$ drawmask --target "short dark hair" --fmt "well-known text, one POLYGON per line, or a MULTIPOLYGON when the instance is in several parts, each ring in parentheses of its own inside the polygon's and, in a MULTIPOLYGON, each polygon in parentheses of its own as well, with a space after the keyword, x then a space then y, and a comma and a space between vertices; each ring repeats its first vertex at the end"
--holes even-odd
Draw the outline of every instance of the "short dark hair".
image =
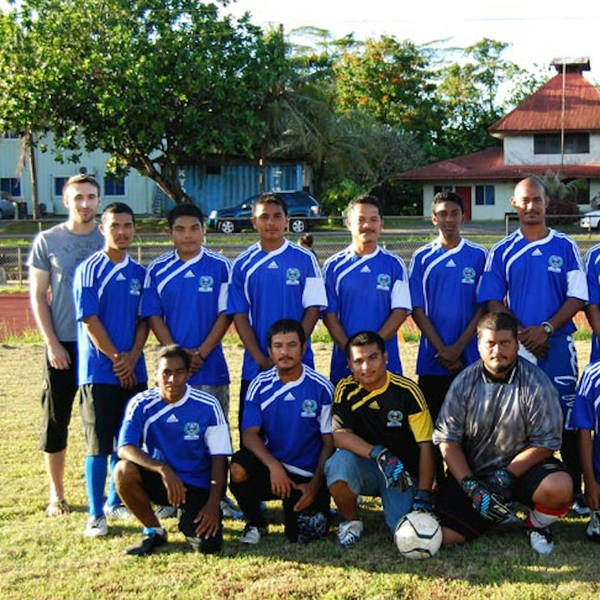
POLYGON ((298 243, 301 245, 305 245, 309 247, 310 248, 312 248, 314 241, 314 237, 312 233, 308 232, 307 232, 299 238, 298 243))
POLYGON ((360 205, 371 205, 376 207, 378 211, 380 217, 383 217, 382 205, 380 201, 376 196, 369 194, 363 194, 356 197, 349 202, 346 213, 349 214, 355 206, 360 205))
POLYGON ((286 202, 280 195, 269 193, 264 194, 260 194, 253 204, 252 209, 252 215, 256 214, 255 213, 255 209, 258 204, 275 204, 281 207, 286 217, 288 213, 286 202))
POLYGON ((300 322, 294 319, 279 319, 270 326, 267 333, 267 343, 268 347, 271 347, 272 338, 277 334, 286 333, 296 333, 302 346, 306 343, 306 334, 300 322))
POLYGON ((120 202, 114 202, 107 205, 103 210, 101 219, 104 220, 104 216, 110 214, 129 214, 132 218, 132 219, 135 224, 135 216, 133 211, 130 206, 124 203, 120 202))
POLYGON ((462 198, 457 194, 451 191, 443 191, 435 194, 433 198, 432 205, 432 213, 435 213, 435 209, 436 205, 445 202, 451 202, 457 204, 460 208, 462 213, 464 214, 464 206, 462 198))
POLYGON ((189 355, 184 348, 176 344, 171 344, 163 347, 159 352, 157 358, 157 363, 163 358, 173 358, 177 357, 181 358, 187 371, 189 371, 191 364, 191 360, 189 355))
POLYGON ((373 344, 377 345, 382 354, 385 352, 385 343, 382 337, 377 332, 366 330, 357 333, 350 337, 345 346, 345 351, 347 358, 350 358, 350 351, 352 347, 365 346, 373 344))
POLYGON ((184 216, 196 217, 199 221, 201 225, 204 225, 204 216, 200 208, 193 204, 189 202, 178 204, 168 212, 167 218, 169 229, 172 229, 177 218, 184 216))
POLYGON ((81 174, 74 175, 68 178, 64 184, 62 190, 62 194, 64 198, 66 189, 72 185, 84 183, 88 183, 96 187, 97 193, 99 197, 101 194, 100 185, 94 176, 90 174, 86 174, 80 173, 81 174))
POLYGON ((512 333, 516 340, 518 336, 518 320, 510 313, 502 311, 497 311, 495 312, 486 313, 479 321, 477 325, 477 335, 480 336, 483 330, 500 331, 506 330, 513 332, 512 333))

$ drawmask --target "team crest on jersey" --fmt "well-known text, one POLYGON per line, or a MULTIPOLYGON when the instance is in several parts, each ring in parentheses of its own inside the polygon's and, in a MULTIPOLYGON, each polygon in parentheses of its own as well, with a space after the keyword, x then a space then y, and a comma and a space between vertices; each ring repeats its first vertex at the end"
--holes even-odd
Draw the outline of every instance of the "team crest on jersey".
POLYGON ((470 267, 465 267, 462 272, 462 277, 461 282, 463 283, 470 284, 474 284, 476 275, 474 268, 470 267))
POLYGON ((548 260, 548 270, 553 272, 560 273, 563 263, 563 258, 557 255, 551 255, 548 260))
POLYGON ((376 286, 378 290, 389 291, 391 282, 391 275, 384 273, 380 273, 377 277, 377 286, 376 286))
POLYGON ((402 427, 403 415, 402 411, 398 410, 390 410, 387 415, 387 427, 402 427))
POLYGON ((139 296, 141 292, 141 283, 138 279, 134 278, 132 278, 130 282, 130 295, 134 295, 139 296))
POLYGON ((200 425, 196 422, 187 422, 184 426, 184 440, 199 440, 200 425))
POLYGON ((302 408, 301 417, 315 417, 317 410, 317 402, 312 399, 305 399, 302 403, 302 408))
POLYGON ((208 275, 204 275, 199 277, 199 288, 198 288, 200 292, 213 292, 213 286, 214 280, 212 276, 208 275))
POLYGON ((291 267, 286 270, 286 285, 300 285, 300 269, 293 267, 291 267))

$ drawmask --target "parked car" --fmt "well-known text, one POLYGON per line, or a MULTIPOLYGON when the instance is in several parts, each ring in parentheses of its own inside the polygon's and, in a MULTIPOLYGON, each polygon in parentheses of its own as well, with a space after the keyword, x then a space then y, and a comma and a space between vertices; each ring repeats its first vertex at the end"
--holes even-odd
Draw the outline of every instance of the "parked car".
MULTIPOLYGON (((323 217, 319 202, 308 193, 301 191, 282 191, 280 192, 269 192, 284 199, 287 207, 290 231, 300 234, 308 230, 314 221, 314 217, 323 217), (313 219, 306 219, 311 216, 313 219)), ((207 224, 209 228, 228 234, 252 227, 250 220, 253 204, 259 196, 255 195, 236 206, 211 211, 207 220, 207 224)))
POLYGON ((600 229, 600 210, 594 210, 587 212, 584 216, 579 219, 579 224, 581 228, 590 229, 600 229))
POLYGON ((4 198, 0 198, 0 219, 13 219, 15 212, 15 208, 12 202, 9 201, 4 198))

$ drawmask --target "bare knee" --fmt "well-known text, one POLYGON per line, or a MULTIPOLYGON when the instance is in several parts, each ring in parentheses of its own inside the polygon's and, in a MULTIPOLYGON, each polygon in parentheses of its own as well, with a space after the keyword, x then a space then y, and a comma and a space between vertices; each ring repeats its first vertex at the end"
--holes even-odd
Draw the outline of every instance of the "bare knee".
POLYGON ((463 535, 456 531, 447 527, 442 527, 442 533, 443 537, 442 539, 442 543, 444 547, 449 547, 456 544, 465 543, 466 539, 463 535))
POLYGON ((239 483, 247 480, 248 476, 247 472, 242 465, 236 462, 232 462, 230 466, 230 475, 231 481, 235 483, 239 483))
POLYGON ((565 471, 557 471, 544 478, 541 482, 533 495, 532 499, 536 504, 540 504, 551 509, 560 509, 571 504, 573 497, 573 484, 571 476, 565 471))
POLYGON ((119 490, 132 485, 132 484, 141 480, 140 472, 138 466, 134 463, 128 460, 121 459, 114 468, 114 479, 117 490, 119 490))

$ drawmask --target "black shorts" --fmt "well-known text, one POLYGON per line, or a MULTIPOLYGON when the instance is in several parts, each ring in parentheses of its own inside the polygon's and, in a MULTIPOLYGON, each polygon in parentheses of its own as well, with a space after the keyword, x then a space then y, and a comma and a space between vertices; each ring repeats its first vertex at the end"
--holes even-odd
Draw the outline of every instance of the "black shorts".
POLYGON ((80 385, 79 393, 80 410, 86 444, 86 452, 87 456, 111 454, 115 448, 115 443, 124 414, 127 401, 136 394, 145 390, 147 386, 145 382, 130 389, 124 389, 117 385, 96 383, 80 385))
POLYGON ((75 342, 60 342, 68 352, 70 359, 70 368, 65 370, 61 369, 56 369, 49 364, 47 351, 45 355, 41 402, 42 408, 41 431, 38 446, 40 450, 50 453, 55 453, 64 450, 67 445, 68 429, 71 417, 74 399, 77 391, 76 378, 77 371, 76 362, 77 351, 75 342))
MULTIPOLYGON (((202 507, 207 503, 209 496, 209 490, 191 485, 186 483, 186 501, 180 508, 178 528, 186 537, 196 537, 194 520, 202 507)), ((142 486, 148 495, 151 501, 158 505, 169 506, 168 494, 160 475, 136 464, 142 479, 142 486)), ((205 539, 200 539, 200 551, 205 552, 215 552, 220 550, 223 544, 222 525, 222 516, 220 512, 220 524, 218 533, 213 537, 205 539)))
MULTIPOLYGON (((460 485, 449 472, 439 488, 435 510, 440 519, 442 525, 459 533, 469 540, 475 539, 483 534, 493 525, 491 521, 484 519, 474 507, 460 485)), ((545 461, 535 466, 516 481, 513 487, 511 499, 531 507, 533 506, 532 497, 543 479, 554 472, 566 471, 564 465, 557 458, 551 457, 545 461)))

